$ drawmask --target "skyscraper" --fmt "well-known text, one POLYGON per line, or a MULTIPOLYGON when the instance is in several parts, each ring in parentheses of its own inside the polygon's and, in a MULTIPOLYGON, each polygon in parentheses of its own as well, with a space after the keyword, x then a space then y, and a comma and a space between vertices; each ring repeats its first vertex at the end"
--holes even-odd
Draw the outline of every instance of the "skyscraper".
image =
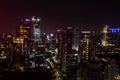
POLYGON ((60 60, 62 70, 66 72, 66 52, 65 54, 66 49, 65 46, 66 48, 65 36, 66 38, 65 34, 65 30, 57 30, 57 41, 58 53, 58 57, 60 60))
POLYGON ((89 56, 89 48, 90 34, 92 32, 88 31, 82 31, 81 34, 82 36, 81 37, 80 50, 80 56, 81 60, 88 60, 89 56))
POLYGON ((33 16, 32 18, 33 30, 33 40, 36 42, 40 42, 41 40, 41 32, 39 22, 40 24, 40 18, 33 16))
POLYGON ((30 44, 29 44, 31 40, 31 29, 32 25, 31 24, 31 20, 29 19, 24 19, 22 20, 21 20, 16 29, 16 37, 12 40, 15 40, 12 42, 16 43, 19 48, 18 51, 19 49, 20 54, 25 55, 29 54, 28 53, 29 48, 30 50, 30 44))
POLYGON ((31 39, 31 21, 28 19, 24 19, 26 20, 21 20, 19 24, 16 29, 16 37, 24 38, 25 40, 25 38, 29 40, 31 39))
POLYGON ((67 27, 66 30, 66 46, 67 44, 66 48, 67 54, 72 54, 72 49, 73 37, 73 30, 72 29, 74 28, 71 27, 67 27))
POLYGON ((108 29, 108 25, 105 25, 102 31, 102 44, 103 46, 107 46, 107 37, 108 29))
POLYGON ((75 27, 75 29, 73 31, 73 42, 72 49, 77 50, 78 51, 80 44, 80 40, 81 32, 79 27, 75 27))

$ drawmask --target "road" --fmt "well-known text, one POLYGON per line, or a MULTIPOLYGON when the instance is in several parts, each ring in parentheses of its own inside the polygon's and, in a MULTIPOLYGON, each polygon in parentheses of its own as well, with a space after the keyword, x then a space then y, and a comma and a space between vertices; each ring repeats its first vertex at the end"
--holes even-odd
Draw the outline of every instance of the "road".
POLYGON ((59 72, 51 60, 48 58, 48 61, 51 66, 53 70, 53 75, 54 79, 52 80, 62 80, 60 76, 60 73, 59 72))

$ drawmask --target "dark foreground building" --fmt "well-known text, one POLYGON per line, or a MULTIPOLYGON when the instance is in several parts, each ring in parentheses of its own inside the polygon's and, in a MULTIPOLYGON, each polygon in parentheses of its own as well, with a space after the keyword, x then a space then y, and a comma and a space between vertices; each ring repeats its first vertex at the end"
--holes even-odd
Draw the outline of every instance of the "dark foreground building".
POLYGON ((53 78, 51 73, 49 72, 1 72, 0 75, 0 80, 52 80, 52 78, 53 78))

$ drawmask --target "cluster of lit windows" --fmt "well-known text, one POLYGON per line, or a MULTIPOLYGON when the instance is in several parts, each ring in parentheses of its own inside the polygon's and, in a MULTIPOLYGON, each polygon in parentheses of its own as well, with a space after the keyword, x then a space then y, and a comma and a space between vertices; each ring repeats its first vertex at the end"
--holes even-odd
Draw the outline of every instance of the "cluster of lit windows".
POLYGON ((7 35, 7 37, 12 37, 12 35, 7 35))
POLYGON ((24 39, 22 38, 13 38, 13 42, 16 43, 23 43, 24 39))
MULTIPOLYGON (((26 29, 22 28, 20 28, 20 33, 26 33, 28 31, 26 29)), ((29 28, 30 28, 30 27, 29 26, 29 28)))

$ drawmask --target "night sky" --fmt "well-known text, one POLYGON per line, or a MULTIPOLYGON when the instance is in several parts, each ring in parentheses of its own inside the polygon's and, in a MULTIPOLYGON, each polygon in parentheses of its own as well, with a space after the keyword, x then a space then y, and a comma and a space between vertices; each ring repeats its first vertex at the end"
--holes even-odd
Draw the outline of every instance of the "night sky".
POLYGON ((20 20, 26 18, 31 18, 32 16, 36 16, 41 18, 40 27, 41 25, 42 32, 48 32, 48 33, 52 32, 56 32, 56 30, 60 28, 69 26, 74 27, 79 25, 83 29, 98 29, 102 27, 102 25, 107 24, 113 26, 119 26, 120 24, 120 6, 118 2, 110 1, 101 1, 97 0, 92 2, 91 0, 89 1, 81 0, 77 1, 73 0, 65 1, 64 2, 60 0, 53 1, 51 0, 47 1, 37 0, 8 0, 10 1, 5 0, 1 0, 0 3, 0 32, 15 32, 16 27, 20 20))

